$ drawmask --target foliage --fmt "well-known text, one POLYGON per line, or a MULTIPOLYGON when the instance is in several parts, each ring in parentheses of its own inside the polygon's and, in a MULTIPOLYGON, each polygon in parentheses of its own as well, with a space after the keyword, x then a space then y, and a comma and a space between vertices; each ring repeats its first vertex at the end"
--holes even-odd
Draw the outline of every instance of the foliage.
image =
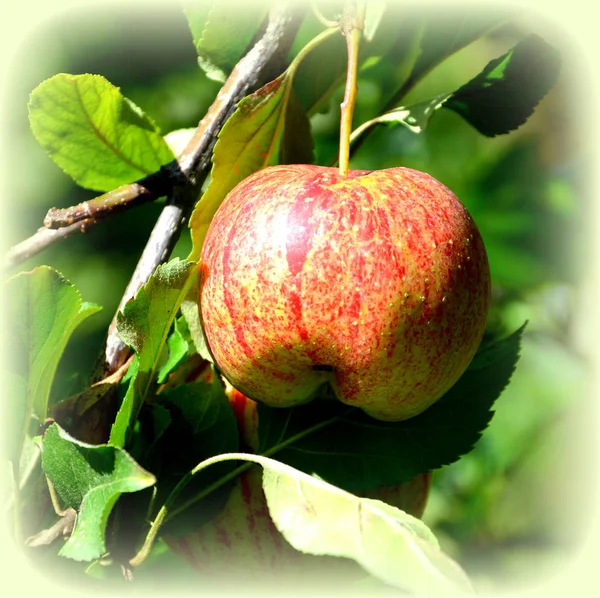
MULTIPOLYGON (((530 430, 541 428, 566 405, 562 393, 545 418, 528 408, 537 378, 509 384, 521 350, 533 364, 534 334, 550 334, 539 322, 549 306, 526 307, 545 288, 558 288, 571 275, 553 267, 555 257, 539 249, 540 224, 576 226, 575 197, 571 181, 540 167, 535 141, 511 136, 488 140, 522 126, 557 80, 560 61, 557 51, 537 34, 527 34, 511 23, 512 14, 456 10, 447 21, 425 10, 411 9, 398 27, 391 6, 367 13, 352 150, 356 167, 377 168, 401 164, 426 170, 452 187, 469 207, 488 247, 496 293, 487 335, 469 369, 442 399, 420 416, 398 423, 382 423, 321 396, 307 405, 288 410, 258 406, 258 453, 243 457, 264 466, 263 488, 276 529, 300 552, 353 558, 371 575, 388 584, 420 591, 435 580, 468 589, 469 583, 454 558, 465 565, 458 542, 470 543, 478 528, 494 532, 486 516, 497 503, 481 498, 483 488, 523 459, 530 430), (424 523, 387 504, 351 494, 399 484, 418 474, 441 468, 432 495, 431 531, 424 523), (443 65, 471 47, 480 73, 467 77, 459 67, 444 76, 443 65), (470 524, 459 524, 452 513, 465 508, 456 496, 475 506, 470 524), (509 400, 517 425, 501 408, 509 400), (356 550, 356 535, 370 550, 356 550), (403 124, 397 128, 373 126, 403 124)), ((117 317, 119 336, 136 354, 124 379, 90 386, 85 381, 131 264, 143 241, 145 229, 123 216, 127 230, 90 237, 103 257, 86 255, 87 271, 58 248, 45 255, 110 309, 78 337, 74 329, 99 308, 81 301, 79 291, 57 271, 44 265, 8 280, 11 359, 6 376, 12 409, 10 456, 15 474, 15 496, 26 497, 43 470, 60 506, 77 511, 76 524, 63 547, 50 546, 58 556, 93 564, 90 575, 107 566, 106 552, 120 565, 149 549, 148 564, 160 554, 161 543, 152 544, 156 532, 176 535, 207 522, 222 508, 239 469, 225 456, 243 449, 242 426, 207 352, 197 314, 197 257, 206 229, 227 192, 247 175, 270 164, 300 162, 334 163, 338 140, 339 102, 345 79, 345 46, 339 33, 310 44, 324 28, 309 11, 292 47, 290 68, 241 101, 220 132, 212 157, 212 174, 190 220, 191 231, 180 243, 172 260, 160 267, 117 317), (111 284, 100 291, 95 271, 110 271, 111 284), (41 469, 35 460, 35 442, 42 448, 41 469), (44 428, 47 415, 59 422, 44 428), (98 409, 105 417, 91 420, 98 409)), ((42 148, 79 186, 102 192, 154 173, 174 158, 161 133, 192 126, 201 114, 183 120, 164 108, 167 94, 190 88, 188 105, 198 96, 207 104, 258 33, 267 11, 255 6, 230 21, 224 7, 187 6, 185 15, 201 73, 180 74, 184 85, 174 85, 173 73, 158 81, 125 89, 131 101, 101 75, 53 75, 33 90, 29 103, 31 130, 42 148)), ((156 213, 138 208, 149 222, 156 213)))

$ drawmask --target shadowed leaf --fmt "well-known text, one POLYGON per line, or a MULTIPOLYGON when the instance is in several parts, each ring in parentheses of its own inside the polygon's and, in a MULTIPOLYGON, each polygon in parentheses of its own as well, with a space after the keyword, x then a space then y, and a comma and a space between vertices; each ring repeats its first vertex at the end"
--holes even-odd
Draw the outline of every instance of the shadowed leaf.
POLYGON ((79 324, 87 318, 100 310, 99 306, 82 302, 79 291, 58 272, 45 265, 26 273, 22 273, 9 280, 5 288, 7 310, 6 345, 10 349, 7 354, 6 395, 12 420, 9 426, 9 458, 17 463, 33 416, 39 425, 43 423, 47 414, 49 395, 59 361, 70 337, 79 324))
POLYGON ((454 386, 437 402, 419 415, 401 422, 385 422, 373 419, 358 409, 346 406, 337 401, 317 399, 309 404, 289 409, 271 408, 259 404, 258 408, 260 453, 274 450, 281 461, 306 472, 313 473, 333 484, 349 491, 366 491, 382 486, 394 486, 417 475, 453 462, 472 448, 491 419, 493 404, 509 381, 518 359, 522 328, 509 337, 480 349, 468 369, 454 386), (274 448, 283 445, 278 451, 274 448))
POLYGON ((443 103, 443 107, 453 110, 459 114, 480 132, 488 137, 506 133, 519 127, 529 118, 540 101, 555 84, 560 68, 560 56, 557 50, 537 35, 530 35, 521 41, 506 54, 490 62, 478 76, 456 91, 443 103))

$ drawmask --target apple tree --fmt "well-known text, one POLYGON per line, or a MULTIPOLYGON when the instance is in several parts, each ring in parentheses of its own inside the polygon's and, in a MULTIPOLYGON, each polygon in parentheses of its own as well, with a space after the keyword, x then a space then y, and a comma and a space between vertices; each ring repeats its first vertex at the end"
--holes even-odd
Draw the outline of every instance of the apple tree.
POLYGON ((37 233, 14 245, 6 255, 9 358, 4 376, 10 408, 6 448, 14 482, 11 502, 15 542, 34 558, 77 576, 107 581, 124 577, 137 584, 182 575, 199 587, 256 582, 258 589, 280 579, 297 587, 393 588, 413 594, 473 593, 473 587, 447 525, 432 530, 422 519, 429 494, 437 498, 453 481, 443 474, 451 463, 478 465, 496 404, 516 372, 530 312, 516 309, 547 279, 545 257, 514 247, 529 244, 536 217, 556 225, 552 212, 525 194, 532 147, 509 145, 559 78, 559 51, 538 33, 524 30, 509 10, 454 9, 446 14, 398 3, 248 3, 233 11, 230 3, 189 3, 183 12, 196 65, 187 79, 173 75, 161 92, 115 84, 101 74, 54 73, 32 89, 27 106, 31 135, 78 189, 73 206, 49 208, 37 233), (92 239, 122 267, 117 279, 103 280, 104 262, 85 259, 90 275, 111 289, 108 315, 74 284, 64 255, 92 239), (182 97, 201 114, 177 117, 177 99, 182 97), (365 331, 394 338, 386 344, 362 335, 365 331), (83 333, 104 316, 100 332, 83 333), (352 202, 368 194, 371 203, 352 202))

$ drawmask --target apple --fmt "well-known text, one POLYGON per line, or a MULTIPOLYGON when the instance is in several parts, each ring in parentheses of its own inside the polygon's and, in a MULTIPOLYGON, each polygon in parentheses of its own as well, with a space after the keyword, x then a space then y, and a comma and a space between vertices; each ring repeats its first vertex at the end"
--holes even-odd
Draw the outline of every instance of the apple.
POLYGON ((209 226, 201 254, 200 311, 208 345, 221 372, 241 393, 270 406, 291 407, 313 399, 322 385, 330 384, 338 400, 359 408, 376 419, 395 421, 415 416, 436 401, 457 381, 472 359, 484 332, 490 299, 490 273, 483 241, 468 211, 450 190, 428 174, 407 168, 393 168, 377 171, 351 171, 344 177, 334 168, 309 165, 284 165, 265 168, 244 179, 226 197, 209 226))

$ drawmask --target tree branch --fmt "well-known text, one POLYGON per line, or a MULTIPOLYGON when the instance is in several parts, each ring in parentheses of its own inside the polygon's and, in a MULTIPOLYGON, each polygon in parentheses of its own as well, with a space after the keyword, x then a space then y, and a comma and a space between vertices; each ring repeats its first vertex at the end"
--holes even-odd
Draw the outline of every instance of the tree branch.
POLYGON ((98 221, 102 218, 110 216, 117 212, 122 211, 131 207, 152 201, 167 193, 172 183, 169 172, 174 167, 170 165, 137 182, 121 186, 95 198, 67 208, 50 208, 44 219, 44 226, 49 229, 57 229, 74 224, 86 219, 93 218, 98 221))
MULTIPOLYGON (((219 131, 234 111, 238 102, 249 93, 283 72, 288 52, 301 21, 299 9, 286 3, 277 3, 270 11, 268 24, 264 35, 238 63, 221 89, 212 105, 200 123, 193 137, 177 160, 178 175, 171 172, 171 180, 180 182, 174 184, 165 206, 155 226, 119 305, 117 314, 148 279, 159 265, 167 260, 198 197, 202 185, 210 170, 212 151, 219 131)), ((129 350, 116 335, 116 314, 109 329, 103 365, 96 374, 95 379, 102 378, 119 368, 127 359, 129 350)))
POLYGON ((8 251, 4 258, 3 267, 7 269, 15 266, 19 264, 47 248, 55 242, 68 236, 76 232, 85 232, 97 222, 94 218, 86 218, 68 226, 64 226, 57 229, 52 229, 41 227, 34 235, 14 246, 8 251))

